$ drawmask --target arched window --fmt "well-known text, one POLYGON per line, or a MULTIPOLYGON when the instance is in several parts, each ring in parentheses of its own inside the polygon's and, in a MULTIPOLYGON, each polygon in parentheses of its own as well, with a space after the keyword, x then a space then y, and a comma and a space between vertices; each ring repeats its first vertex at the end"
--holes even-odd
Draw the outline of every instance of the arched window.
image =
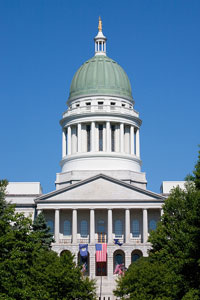
POLYGON ((116 254, 114 257, 114 262, 115 266, 118 264, 122 264, 123 262, 123 258, 122 254, 116 254))
POLYGON ((88 224, 86 220, 82 220, 80 226, 80 233, 81 237, 86 238, 87 238, 88 234, 88 224))
POLYGON ((155 230, 156 230, 157 224, 157 223, 153 218, 151 221, 150 219, 149 225, 149 229, 150 231, 155 230))
POLYGON ((124 271, 125 261, 125 254, 124 252, 120 250, 116 250, 113 255, 113 270, 114 274, 121 274, 123 273, 120 273, 124 271))
POLYGON ((120 220, 116 220, 115 223, 115 237, 121 238, 122 236, 123 231, 122 228, 122 221, 120 220))
POLYGON ((131 255, 131 261, 132 263, 138 260, 139 258, 143 256, 142 252, 139 250, 134 250, 131 255))
POLYGON ((71 222, 69 220, 65 220, 64 223, 64 228, 63 232, 64 236, 68 236, 71 235, 71 222))
POLYGON ((54 222, 51 220, 47 220, 47 227, 49 227, 50 234, 51 232, 53 235, 54 231, 54 222))
POLYGON ((132 233, 133 237, 139 237, 140 232, 139 227, 139 221, 136 219, 132 221, 132 233))

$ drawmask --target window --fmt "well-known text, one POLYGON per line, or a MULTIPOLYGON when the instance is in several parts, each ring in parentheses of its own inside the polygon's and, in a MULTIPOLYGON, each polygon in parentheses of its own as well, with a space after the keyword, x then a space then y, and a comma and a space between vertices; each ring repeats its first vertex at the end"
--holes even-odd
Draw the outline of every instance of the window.
POLYGON ((80 234, 82 238, 87 238, 88 234, 88 224, 86 220, 82 220, 80 226, 80 234))
POLYGON ((86 102, 86 106, 90 106, 91 104, 91 102, 86 102))
POLYGON ((122 103, 122 107, 125 107, 125 103, 122 103))
POLYGON ((102 101, 98 101, 98 105, 101 105, 99 106, 103 105, 104 102, 102 101))
POLYGON ((133 237, 139 237, 140 232, 139 231, 139 222, 136 218, 134 221, 133 219, 132 226, 132 233, 133 237))
POLYGON ((111 102, 111 104, 113 107, 116 103, 115 102, 111 102))
POLYGON ((98 240, 99 243, 105 243, 106 241, 105 225, 105 224, 104 220, 98 220, 97 226, 98 240))
POLYGON ((48 220, 47 222, 47 226, 51 229, 49 229, 50 233, 52 233, 53 235, 54 231, 54 222, 52 220, 48 220))
POLYGON ((157 224, 157 222, 156 221, 152 219, 151 221, 150 219, 149 225, 149 229, 150 231, 155 230, 156 230, 157 224))
POLYGON ((87 140, 87 152, 90 152, 91 150, 91 138, 90 140, 91 126, 90 125, 86 125, 87 140))
POLYGON ((120 220, 116 220, 115 223, 115 237, 121 238, 122 236, 123 231, 122 228, 122 221, 120 220))
POLYGON ((111 151, 114 152, 115 150, 115 125, 111 125, 111 151))
POLYGON ((114 257, 114 264, 115 266, 118 265, 122 264, 124 262, 123 255, 121 254, 116 254, 114 257))
POLYGON ((69 220, 65 220, 64 223, 64 228, 63 232, 64 236, 70 236, 71 234, 71 222, 69 220))
POLYGON ((81 105, 78 103, 77 102, 76 107, 79 107, 81 105))
POLYGON ((98 229, 97 227, 99 233, 104 233, 105 231, 105 226, 104 222, 105 224, 104 220, 99 220, 98 223, 98 227, 97 225, 98 229))
POLYGON ((99 124, 99 151, 103 151, 103 124, 99 124))
POLYGON ((136 253, 133 253, 132 256, 132 262, 134 262, 138 260, 138 259, 142 256, 136 253))

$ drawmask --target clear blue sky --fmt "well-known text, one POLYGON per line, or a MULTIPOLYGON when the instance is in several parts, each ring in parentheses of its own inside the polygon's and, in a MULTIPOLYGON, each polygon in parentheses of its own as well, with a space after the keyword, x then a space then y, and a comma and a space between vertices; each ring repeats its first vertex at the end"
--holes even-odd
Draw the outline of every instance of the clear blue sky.
POLYGON ((61 129, 59 122, 66 107, 70 83, 75 72, 80 65, 94 54, 94 37, 97 33, 98 18, 100 14, 103 22, 103 32, 108 37, 107 54, 119 63, 126 71, 131 82, 135 106, 143 122, 141 129, 141 157, 143 161, 142 170, 147 173, 148 189, 159 192, 160 185, 163 180, 183 180, 187 173, 192 172, 194 164, 197 159, 198 144, 200 144, 200 28, 200 0, 194 0, 150 0, 137 1, 101 0, 72 0, 0 0, 0 152, 0 178, 6 178, 10 181, 40 181, 45 192, 53 191, 56 172, 60 172, 59 162, 61 158, 61 129))

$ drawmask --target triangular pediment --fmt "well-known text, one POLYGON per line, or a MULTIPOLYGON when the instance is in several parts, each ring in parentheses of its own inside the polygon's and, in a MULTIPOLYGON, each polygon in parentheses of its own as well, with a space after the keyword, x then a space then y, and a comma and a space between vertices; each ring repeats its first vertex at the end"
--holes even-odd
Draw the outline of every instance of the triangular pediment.
POLYGON ((133 202, 148 201, 164 201, 165 197, 147 190, 142 189, 130 184, 128 184, 103 174, 100 174, 95 176, 64 188, 55 191, 42 196, 36 199, 36 202, 44 202, 48 201, 53 202, 66 202, 70 201, 79 202, 92 202, 96 201, 101 202, 110 202, 129 201, 133 202))

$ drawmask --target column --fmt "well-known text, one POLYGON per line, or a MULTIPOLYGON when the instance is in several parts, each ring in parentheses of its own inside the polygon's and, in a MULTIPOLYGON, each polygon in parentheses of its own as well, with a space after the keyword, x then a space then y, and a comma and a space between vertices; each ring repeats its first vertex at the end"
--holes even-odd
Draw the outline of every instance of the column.
POLYGON ((81 152, 82 149, 81 144, 82 140, 81 133, 81 123, 78 123, 78 152, 81 152))
POLYGON ((99 151, 99 124, 97 123, 95 123, 95 152, 98 151, 99 151))
POLYGON ((120 152, 124 152, 124 125, 122 122, 120 125, 120 152))
POLYGON ((125 267, 128 268, 130 266, 131 262, 131 254, 128 250, 125 254, 125 267))
POLYGON ((103 150, 105 153, 106 149, 106 125, 104 122, 103 127, 103 150))
POLYGON ((134 155, 134 147, 135 149, 134 142, 134 126, 131 126, 130 135, 131 150, 131 155, 134 155))
POLYGON ((90 254, 90 278, 93 279, 95 278, 95 268, 96 270, 95 266, 96 268, 95 252, 94 250, 92 251, 91 249, 90 254))
POLYGON ((160 213, 161 213, 161 217, 162 217, 164 212, 163 213, 163 208, 161 208, 160 213))
POLYGON ((67 131, 67 137, 68 141, 67 148, 67 154, 70 155, 71 155, 71 126, 68 126, 67 131))
POLYGON ((113 254, 111 250, 112 248, 112 246, 108 246, 107 249, 107 273, 108 279, 113 279, 113 254))
POLYGON ((125 211, 125 243, 129 243, 130 241, 130 211, 131 210, 127 209, 125 211))
POLYGON ((90 243, 93 244, 95 243, 95 213, 94 209, 91 209, 90 212, 90 243))
POLYGON ((120 152, 120 131, 119 124, 116 124, 115 127, 115 150, 116 152, 120 152))
POLYGON ((140 157, 140 147, 139 132, 139 127, 136 132, 136 156, 139 157, 140 157))
POLYGON ((143 209, 143 243, 146 243, 148 239, 148 218, 147 209, 143 209))
POLYGON ((77 210, 75 209, 73 209, 72 214, 72 243, 77 243, 77 210))
POLYGON ((110 152, 111 150, 111 132, 110 123, 108 120, 106 123, 106 140, 107 148, 107 152, 110 152))
POLYGON ((125 143, 124 146, 125 153, 130 154, 130 126, 126 125, 125 128, 125 135, 124 139, 125 143))
POLYGON ((59 243, 59 239, 60 225, 60 211, 61 210, 57 209, 55 211, 55 234, 54 232, 55 242, 58 243, 59 243))
POLYGON ((62 134, 62 158, 66 156, 66 134, 65 129, 63 129, 62 134))
POLYGON ((91 151, 94 152, 95 150, 95 122, 93 122, 95 121, 91 122, 91 151))
POLYGON ((112 236, 112 210, 110 209, 108 209, 108 244, 112 244, 113 241, 112 236))

